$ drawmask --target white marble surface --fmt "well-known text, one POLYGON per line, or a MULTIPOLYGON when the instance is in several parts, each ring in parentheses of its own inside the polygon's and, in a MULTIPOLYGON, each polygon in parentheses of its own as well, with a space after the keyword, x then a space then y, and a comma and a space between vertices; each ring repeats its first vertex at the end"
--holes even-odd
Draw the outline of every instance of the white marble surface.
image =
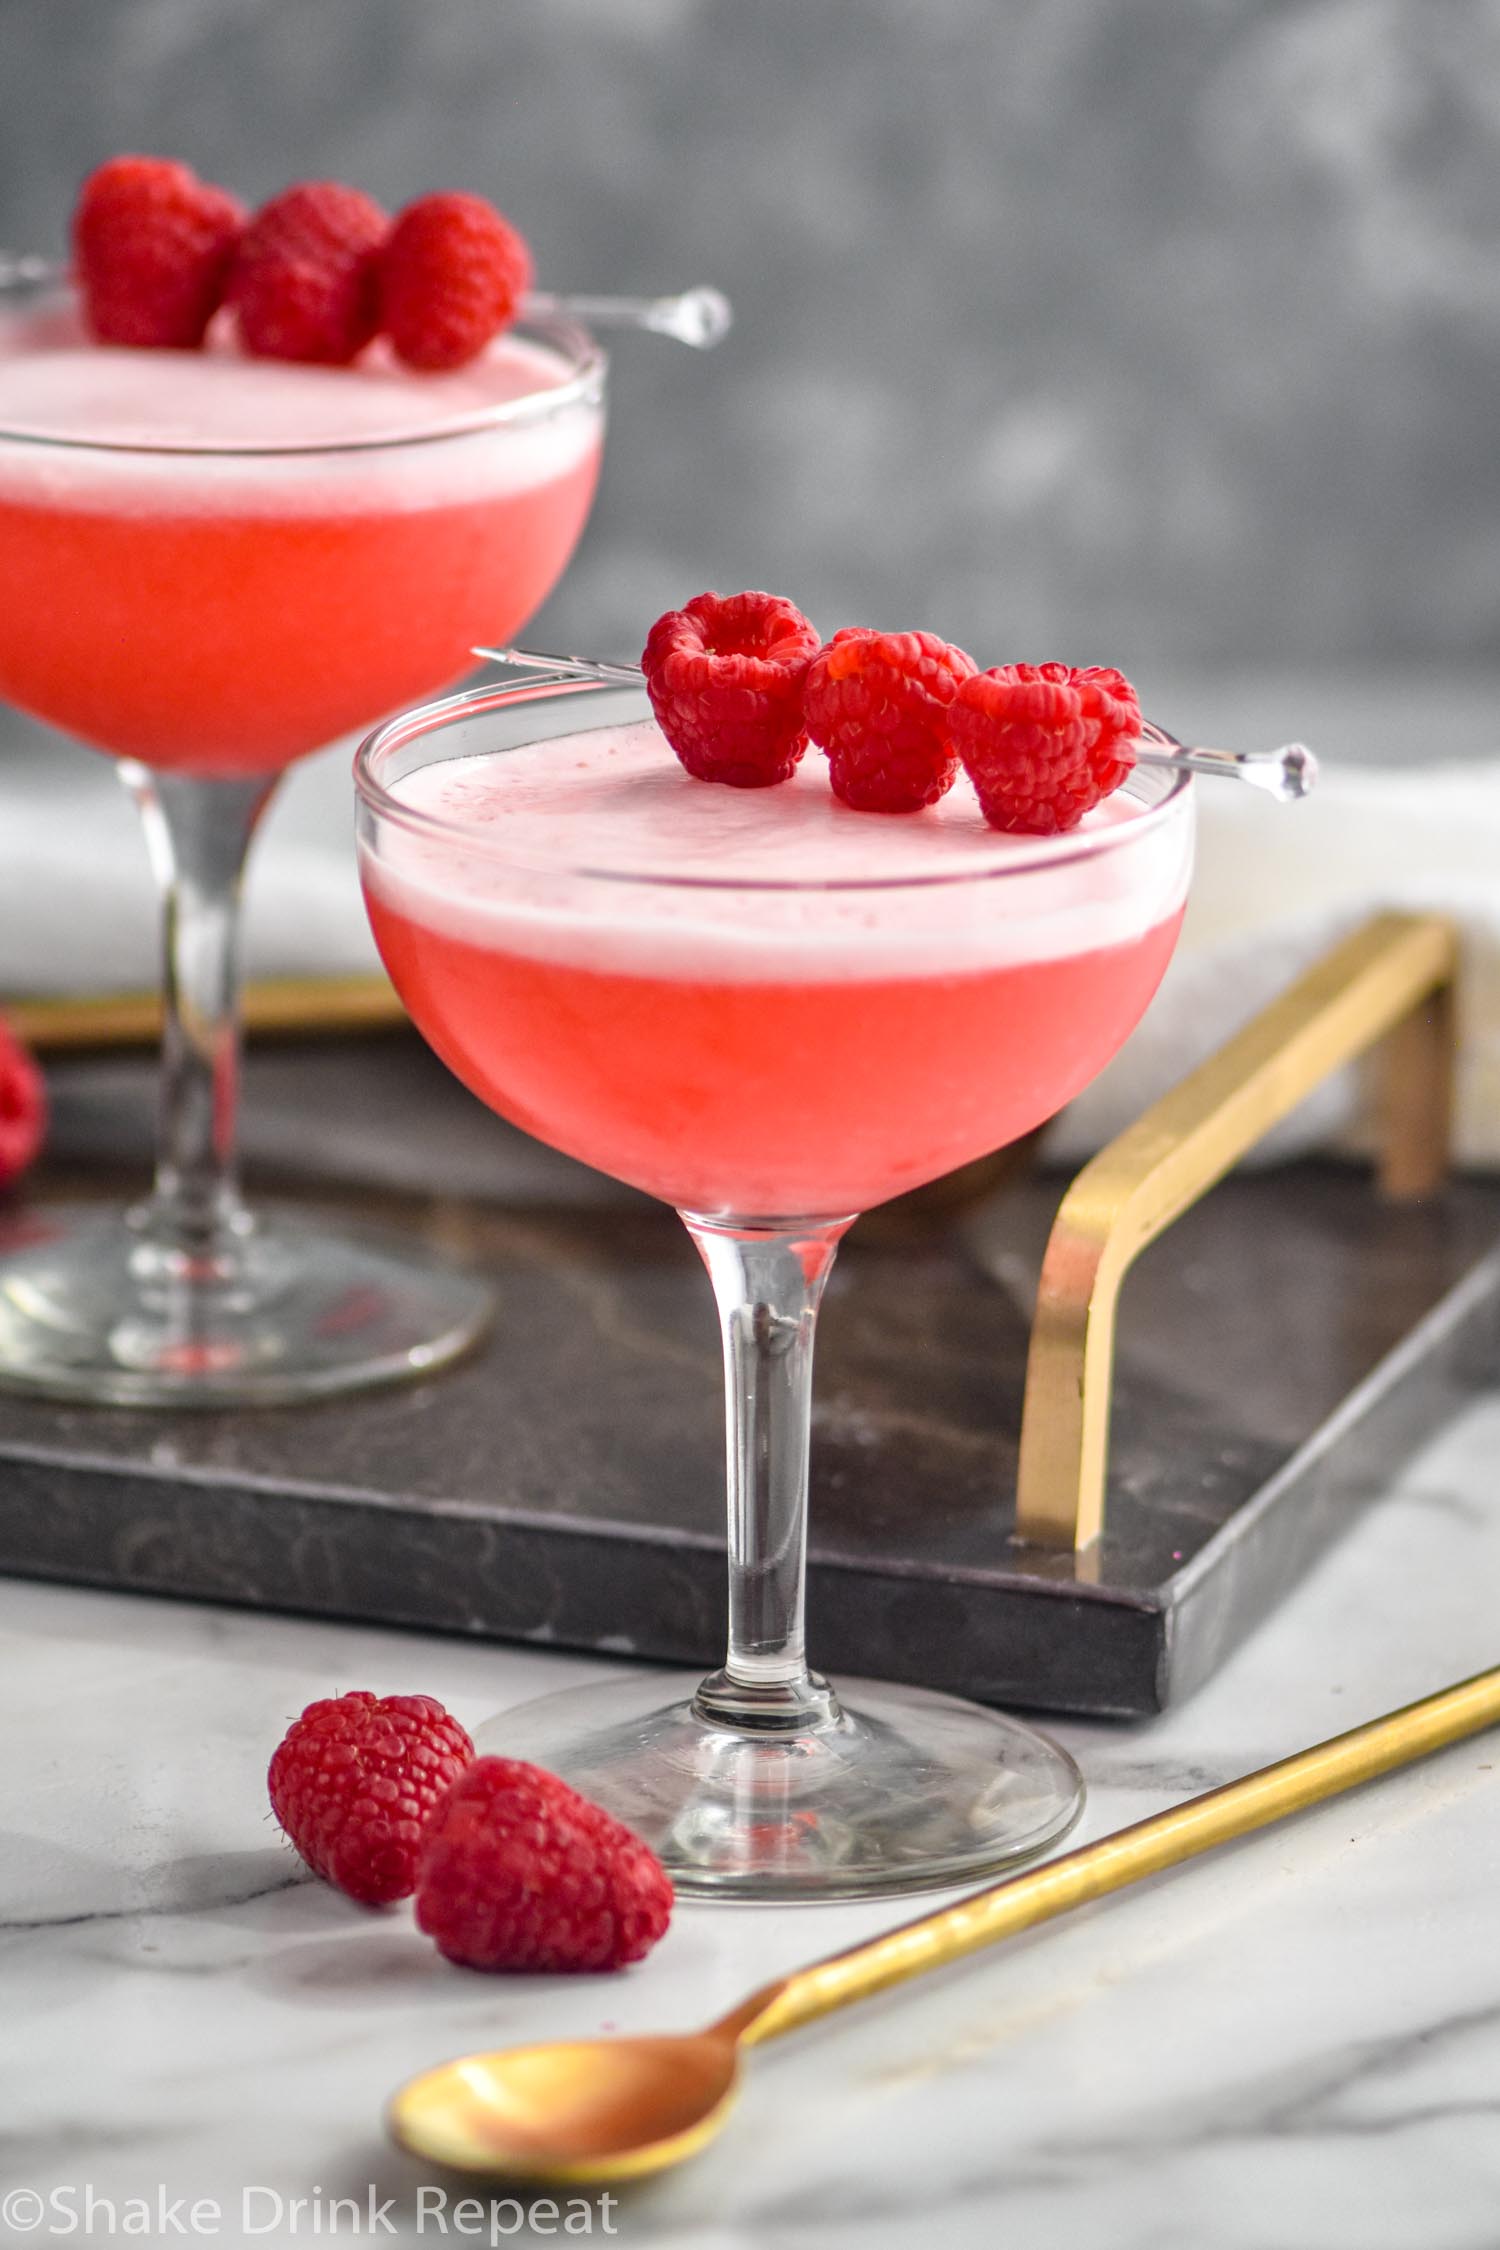
MULTIPOLYGON (((903 2250, 920 2241, 981 2250, 1491 2250, 1500 2238, 1500 1739, 1479 1739, 1335 1805, 757 2054, 740 2110, 713 2151, 592 2219, 594 2234, 679 2250, 903 2250)), ((489 1979, 444 1965, 401 1911, 371 1917, 300 1874, 265 1811, 263 1766, 288 1716, 313 1697, 356 1685, 437 1692, 471 1725, 497 1707, 599 1670, 584 1660, 11 1582, 0 1587, 7 1756, 0 1850, 0 2240, 110 2239, 107 2205, 82 2225, 85 2194, 112 2199, 116 2237, 164 2192, 180 2211, 144 2227, 150 2241, 456 2240, 418 2200, 425 2175, 382 2144, 382 2098, 409 2072, 467 2048, 598 2029, 689 2026, 774 1972, 903 1917, 895 1907, 768 1910, 684 1906, 652 1959, 615 1980, 489 1979), (369 2196, 390 2207, 371 2234, 369 2196)), ((1493 1593, 1500 1567, 1500 1396, 1449 1429, 1206 1693, 1168 1720, 1133 1729, 1060 1726, 1093 1785, 1086 1834, 1100 1832, 1500 1659, 1493 1593)), ((499 2204, 498 2239, 531 2241, 549 2221, 499 2204)))

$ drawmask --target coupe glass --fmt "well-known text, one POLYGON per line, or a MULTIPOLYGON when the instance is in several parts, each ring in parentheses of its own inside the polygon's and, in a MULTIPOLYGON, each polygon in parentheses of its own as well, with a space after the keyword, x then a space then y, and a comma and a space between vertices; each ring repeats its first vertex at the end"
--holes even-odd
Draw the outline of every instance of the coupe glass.
POLYGON ((1141 1014, 1169 958, 1184 906, 1194 831, 1190 786, 1182 775, 1138 769, 1100 824, 1059 839, 1000 838, 963 810, 892 824, 836 807, 812 762, 788 788, 812 821, 852 822, 847 845, 905 854, 902 872, 873 879, 776 872, 787 791, 765 791, 753 852, 716 851, 705 828, 731 793, 687 779, 654 732, 642 690, 583 672, 481 688, 396 719, 371 736, 356 760, 362 881, 382 954, 410 1012, 439 1055, 494 1108, 554 1145, 677 1206, 706 1266, 719 1308, 727 1397, 729 1631, 724 1665, 696 1686, 674 1675, 620 1676, 503 1714, 481 1742, 556 1769, 650 1840, 684 1893, 791 1899, 893 1892, 961 1882, 1041 1849, 1067 1830, 1082 1804, 1079 1774, 1060 1748, 1007 1716, 946 1696, 866 1681, 834 1689, 806 1664, 803 1623, 812 1356, 817 1308, 838 1244, 859 1208, 944 1173, 1031 1130, 1102 1068, 1141 1014), (523 758, 515 818, 465 809, 463 760, 523 758), (664 849, 642 851, 641 807, 664 849))
POLYGON ((489 1298, 477 1282, 403 1242, 318 1231, 299 1212, 280 1219, 246 1206, 237 1187, 238 903, 246 851, 281 773, 290 762, 463 674, 475 640, 517 629, 557 583, 589 512, 602 440, 605 363, 591 336, 551 315, 524 324, 507 395, 478 402, 451 378, 406 378, 392 367, 306 371, 324 406, 315 444, 282 425, 255 443, 200 443, 189 415, 166 436, 122 434, 110 384, 215 380, 176 353, 122 354, 86 344, 70 292, 0 286, 0 358, 50 350, 97 392, 97 409, 49 431, 45 411, 0 415, 0 696, 120 759, 120 774, 139 805, 164 915, 164 1020, 158 1163, 150 1199, 132 1211, 44 1206, 0 1224, 0 1382, 24 1390, 124 1404, 229 1405, 330 1393, 425 1371, 458 1353, 484 1325, 489 1298), (353 408, 391 399, 400 434, 368 435, 353 408))

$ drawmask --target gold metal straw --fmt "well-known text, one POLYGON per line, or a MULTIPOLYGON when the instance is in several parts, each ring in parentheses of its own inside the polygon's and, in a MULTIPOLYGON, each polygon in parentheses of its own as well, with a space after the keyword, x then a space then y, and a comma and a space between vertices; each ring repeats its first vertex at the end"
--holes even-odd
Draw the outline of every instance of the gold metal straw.
POLYGON ((741 2037, 752 2045, 1166 1869, 1423 1757, 1500 1721, 1500 1668, 1493 1669, 1096 1841, 848 1952, 795 1973, 743 2005, 728 2021, 745 2019, 741 2037))

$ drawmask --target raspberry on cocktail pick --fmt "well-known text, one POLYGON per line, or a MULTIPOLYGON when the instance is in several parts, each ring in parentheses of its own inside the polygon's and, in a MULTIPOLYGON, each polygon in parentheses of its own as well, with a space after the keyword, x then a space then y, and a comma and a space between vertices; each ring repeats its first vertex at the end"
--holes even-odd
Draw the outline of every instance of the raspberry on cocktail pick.
POLYGON ((157 157, 127 154, 108 159, 85 178, 74 209, 71 228, 74 270, 89 330, 101 342, 142 347, 194 348, 201 345, 209 322, 219 305, 246 221, 245 208, 229 192, 203 181, 185 164, 157 157))
POLYGON ((891 813, 912 812, 935 803, 952 785, 958 764, 944 734, 944 717, 962 681, 974 673, 974 661, 960 648, 926 632, 883 633, 860 627, 841 630, 815 654, 804 689, 804 716, 809 733, 828 755, 833 792, 853 809, 891 813))
POLYGON ((764 592, 748 591, 728 596, 705 592, 655 620, 641 658, 650 700, 660 728, 686 770, 696 778, 746 788, 773 785, 789 779, 808 746, 802 706, 804 680, 819 640, 815 629, 790 601, 764 592))
POLYGON ((485 1755, 475 1760, 452 1785, 427 1830, 420 1856, 416 1898, 416 1924, 457 1964, 490 1971, 596 1972, 621 1968, 643 1957, 666 1931, 674 1902, 672 1883, 651 1847, 607 1812, 548 1771, 519 1760, 485 1755))
POLYGON ((968 679, 960 688, 946 719, 950 743, 974 784, 986 820, 998 830, 1046 835, 1066 832, 1122 783, 1133 767, 1142 721, 1134 688, 1116 669, 1101 667, 1078 669, 1053 662, 997 667, 968 679))
POLYGON ((443 192, 421 197, 399 212, 380 256, 380 323, 399 359, 423 371, 444 371, 467 365, 516 317, 533 277, 533 261, 524 236, 486 199, 465 192, 443 192))
POLYGON ((261 207, 247 226, 230 274, 226 299, 234 311, 243 347, 253 355, 299 362, 347 364, 372 340, 379 326, 379 255, 390 227, 382 208, 362 191, 334 182, 305 182, 292 186, 261 207))

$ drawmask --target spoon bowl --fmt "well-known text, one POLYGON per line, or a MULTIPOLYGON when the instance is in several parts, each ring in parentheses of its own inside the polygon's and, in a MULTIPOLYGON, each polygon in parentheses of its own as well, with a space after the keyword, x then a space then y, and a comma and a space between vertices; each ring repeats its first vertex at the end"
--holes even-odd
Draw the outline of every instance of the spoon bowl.
POLYGON ((738 2093, 739 2059, 735 2038, 717 2027, 694 2034, 551 2043, 463 2057, 436 2067, 402 2087, 388 2109, 391 2136, 412 2154, 449 2169, 522 2181, 594 2185, 646 2176, 688 2158, 717 2133, 738 2093))

